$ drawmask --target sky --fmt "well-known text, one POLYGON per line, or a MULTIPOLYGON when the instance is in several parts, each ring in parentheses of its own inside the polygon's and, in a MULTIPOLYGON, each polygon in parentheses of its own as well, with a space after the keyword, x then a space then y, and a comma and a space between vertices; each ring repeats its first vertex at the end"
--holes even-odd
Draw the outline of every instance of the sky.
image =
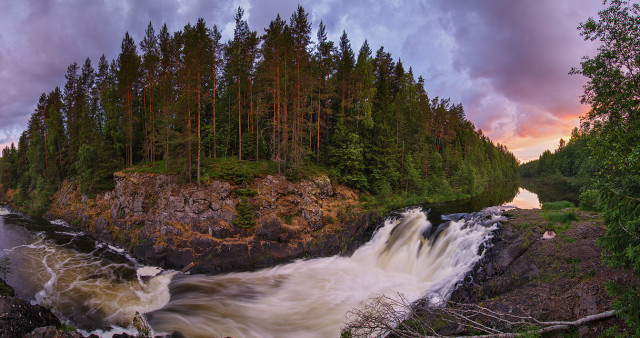
POLYGON ((524 1, 502 0, 239 0, 0 0, 0 148, 17 141, 35 107, 40 95, 64 84, 66 67, 75 61, 82 65, 88 56, 95 67, 102 53, 110 60, 117 57, 122 39, 127 31, 139 44, 150 21, 158 31, 165 22, 172 33, 202 17, 210 28, 217 23, 225 41, 233 36, 234 18, 238 6, 243 8, 251 29, 263 33, 268 24, 279 13, 283 19, 288 19, 300 3, 309 14, 314 36, 321 19, 326 26, 329 38, 337 43, 342 32, 346 31, 356 55, 365 38, 375 52, 382 45, 396 60, 401 59, 406 69, 411 66, 415 77, 423 76, 429 97, 451 98, 453 103, 462 103, 468 119, 494 141, 506 145, 523 163, 536 158, 546 149, 556 149, 560 138, 567 139, 589 107, 579 103, 586 79, 578 75, 567 75, 570 69, 577 66, 584 55, 595 55, 597 45, 583 40, 577 29, 579 23, 596 16, 603 7, 602 0, 546 0, 524 1))

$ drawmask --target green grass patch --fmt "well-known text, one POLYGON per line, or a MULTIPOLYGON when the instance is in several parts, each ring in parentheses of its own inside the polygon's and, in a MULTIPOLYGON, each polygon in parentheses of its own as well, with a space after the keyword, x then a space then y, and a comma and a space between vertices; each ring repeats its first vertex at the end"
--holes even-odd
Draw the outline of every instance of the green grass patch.
POLYGON ((285 224, 292 225, 293 223, 293 219, 292 215, 285 215, 283 218, 285 224))
POLYGON ((550 212, 543 214, 543 218, 548 221, 568 224, 569 223, 573 221, 576 221, 578 218, 576 214, 573 210, 568 210, 570 211, 558 211, 550 212))
POLYGON ((568 201, 558 201, 556 202, 546 202, 542 204, 542 210, 559 210, 567 208, 575 208, 574 204, 568 201))
POLYGON ((516 229, 521 230, 528 229, 532 227, 530 223, 529 222, 517 223, 513 222, 512 224, 511 222, 511 226, 516 229))
POLYGON ((240 188, 242 189, 236 189, 235 191, 239 196, 252 197, 256 195, 257 193, 257 191, 253 189, 249 189, 249 188, 244 189, 240 188))
POLYGON ((72 332, 76 331, 76 328, 73 326, 64 322, 62 322, 60 326, 60 330, 62 330, 64 332, 72 332))
POLYGON ((144 173, 167 174, 177 174, 183 171, 183 167, 184 161, 170 161, 165 171, 165 161, 146 162, 142 162, 133 167, 128 168, 123 171, 125 173, 144 173))

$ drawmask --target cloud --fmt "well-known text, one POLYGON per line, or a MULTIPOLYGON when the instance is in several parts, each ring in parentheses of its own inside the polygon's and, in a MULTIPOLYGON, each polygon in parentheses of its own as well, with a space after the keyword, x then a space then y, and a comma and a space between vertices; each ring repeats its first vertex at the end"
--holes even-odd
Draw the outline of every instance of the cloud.
POLYGON ((473 87, 463 94, 462 102, 467 108, 468 116, 493 139, 515 146, 514 139, 521 138, 534 142, 549 135, 567 134, 578 116, 584 113, 585 107, 578 102, 586 79, 576 76, 566 75, 572 66, 577 66, 582 56, 593 52, 593 46, 583 41, 576 28, 578 23, 595 14, 600 4, 596 2, 572 1, 560 2, 549 0, 535 2, 515 1, 465 1, 459 2, 437 1, 438 8, 445 13, 440 20, 442 24, 454 38, 456 45, 453 55, 454 72, 465 74, 469 83, 481 85, 481 92, 473 87), (487 97, 492 97, 493 106, 483 103, 487 97))

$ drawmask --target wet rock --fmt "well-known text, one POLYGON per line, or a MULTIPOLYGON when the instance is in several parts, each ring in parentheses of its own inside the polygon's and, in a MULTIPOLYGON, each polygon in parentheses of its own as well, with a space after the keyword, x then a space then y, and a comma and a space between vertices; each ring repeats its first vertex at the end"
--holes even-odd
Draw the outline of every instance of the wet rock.
POLYGON ((53 314, 50 310, 40 305, 33 305, 17 298, 5 296, 0 296, 0 337, 21 337, 39 327, 48 326, 60 326, 60 321, 53 314))
MULTIPOLYGON (((66 332, 53 326, 49 326, 45 327, 35 328, 33 331, 29 333, 24 335, 23 338, 84 338, 85 336, 76 331, 66 332)), ((88 337, 94 338, 98 336, 92 335, 88 337)))
POLYGON ((107 233, 108 229, 108 221, 103 217, 101 216, 96 219, 94 224, 95 226, 96 232, 98 235, 102 235, 107 233))

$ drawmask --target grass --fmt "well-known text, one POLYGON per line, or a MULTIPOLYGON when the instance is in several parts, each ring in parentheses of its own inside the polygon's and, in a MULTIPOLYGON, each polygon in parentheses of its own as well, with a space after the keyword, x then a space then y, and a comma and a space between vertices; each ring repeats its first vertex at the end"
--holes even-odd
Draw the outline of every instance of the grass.
POLYGON ((62 322, 60 326, 60 329, 64 332, 72 332, 76 331, 76 328, 73 326, 64 322, 62 322))
POLYGON ((556 202, 546 202, 542 204, 542 210, 560 210, 568 208, 575 208, 574 204, 568 201, 558 201, 556 202))
POLYGON ((285 224, 292 225, 293 223, 293 217, 290 215, 286 215, 285 214, 284 219, 285 224))
POLYGON ((578 219, 576 213, 572 210, 568 210, 570 211, 559 211, 551 212, 543 214, 543 218, 547 220, 548 221, 567 224, 578 219))
POLYGON ((6 278, 6 275, 10 273, 11 273, 12 269, 11 264, 9 257, 3 257, 1 258, 0 259, 0 275, 1 275, 6 278))

